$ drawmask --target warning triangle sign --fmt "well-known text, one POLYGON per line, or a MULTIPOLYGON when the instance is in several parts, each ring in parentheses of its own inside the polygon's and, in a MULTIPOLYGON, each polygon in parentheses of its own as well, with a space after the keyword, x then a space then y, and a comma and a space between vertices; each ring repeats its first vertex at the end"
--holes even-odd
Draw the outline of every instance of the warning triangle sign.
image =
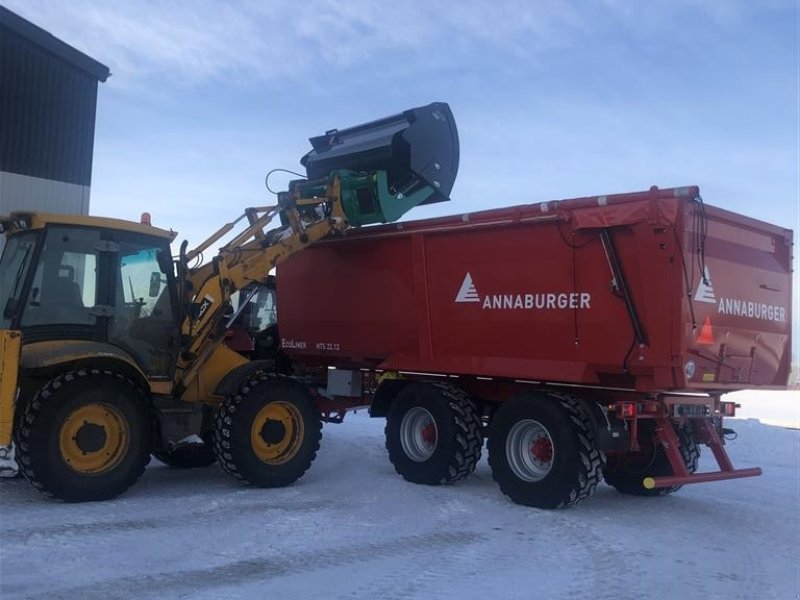
POLYGON ((710 345, 714 344, 714 335, 711 320, 709 315, 706 315, 704 322, 697 339, 697 344, 710 345))

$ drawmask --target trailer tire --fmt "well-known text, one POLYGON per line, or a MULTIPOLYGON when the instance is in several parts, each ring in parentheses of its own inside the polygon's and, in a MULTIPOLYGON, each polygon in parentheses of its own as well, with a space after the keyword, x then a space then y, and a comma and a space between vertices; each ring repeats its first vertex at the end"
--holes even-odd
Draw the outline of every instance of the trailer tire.
POLYGON ((152 440, 151 415, 144 395, 134 383, 121 374, 106 370, 82 369, 65 373, 46 383, 27 405, 20 427, 15 433, 19 467, 25 477, 46 496, 70 502, 98 501, 114 498, 132 486, 142 474, 150 460, 152 440))
MULTIPOLYGON (((643 479, 647 477, 672 476, 672 468, 664 450, 660 445, 655 449, 652 442, 654 425, 643 420, 639 425, 639 441, 645 450, 639 454, 637 461, 633 463, 629 459, 623 463, 621 459, 611 456, 604 472, 604 477, 607 483, 623 494, 647 497, 656 497, 670 495, 680 490, 682 486, 646 489, 643 485, 643 479)), ((688 471, 693 474, 698 468, 700 453, 700 448, 695 439, 689 422, 678 424, 675 430, 680 443, 679 450, 688 471)))
POLYGON ((299 479, 310 467, 320 446, 322 423, 314 398, 304 386, 288 378, 259 373, 240 386, 237 392, 227 397, 217 412, 213 435, 214 453, 223 470, 247 485, 266 488, 287 486, 299 479))
POLYGON ((466 393, 454 386, 442 383, 413 383, 403 388, 394 400, 388 413, 385 429, 386 448, 396 472, 409 482, 427 485, 451 484, 464 479, 473 472, 480 458, 483 442, 483 431, 482 422, 476 406, 466 393))
POLYGON ((593 494, 602 478, 603 454, 597 449, 593 425, 581 402, 576 398, 562 393, 527 393, 507 401, 499 408, 492 422, 488 443, 489 461, 493 476, 503 493, 516 503, 537 508, 550 509, 575 505, 593 494))

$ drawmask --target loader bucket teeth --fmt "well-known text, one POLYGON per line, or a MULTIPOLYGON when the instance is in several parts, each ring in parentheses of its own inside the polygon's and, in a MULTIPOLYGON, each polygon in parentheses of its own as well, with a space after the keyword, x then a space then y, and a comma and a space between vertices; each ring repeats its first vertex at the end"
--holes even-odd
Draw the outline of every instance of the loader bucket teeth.
POLYGON ((422 191, 418 204, 428 204, 448 200, 457 174, 459 159, 459 145, 456 125, 448 104, 438 102, 407 110, 402 113, 341 130, 333 129, 320 136, 310 138, 313 149, 301 158, 301 163, 306 169, 309 179, 325 177, 334 171, 374 172, 383 170, 387 175, 388 190, 394 197, 405 198, 422 191))

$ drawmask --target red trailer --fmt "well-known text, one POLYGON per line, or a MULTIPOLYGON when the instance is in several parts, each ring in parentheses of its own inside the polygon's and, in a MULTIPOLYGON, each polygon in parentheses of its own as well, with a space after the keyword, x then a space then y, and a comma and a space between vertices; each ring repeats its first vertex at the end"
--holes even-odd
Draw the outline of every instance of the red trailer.
POLYGON ((451 483, 472 473, 487 436, 490 467, 503 492, 518 503, 547 508, 571 505, 591 495, 602 478, 623 493, 651 496, 667 494, 684 484, 759 475, 760 469, 734 469, 725 451, 723 417, 734 415, 735 405, 719 398, 729 390, 785 387, 790 371, 792 231, 704 204, 696 187, 654 189, 644 192, 546 202, 441 218, 352 230, 345 235, 316 244, 279 267, 277 279, 278 317, 281 350, 318 393, 319 407, 331 421, 341 417, 346 407, 369 404, 371 416, 387 417, 386 444, 395 469, 407 480, 428 484, 451 483), (719 465, 719 472, 696 473, 700 444, 709 446, 719 465))

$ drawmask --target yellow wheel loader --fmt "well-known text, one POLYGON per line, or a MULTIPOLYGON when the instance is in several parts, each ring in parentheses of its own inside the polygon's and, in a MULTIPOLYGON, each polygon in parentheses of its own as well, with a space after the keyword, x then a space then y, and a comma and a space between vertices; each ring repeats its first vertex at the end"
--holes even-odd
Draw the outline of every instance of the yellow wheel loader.
POLYGON ((226 326, 231 320, 231 296, 253 284, 265 283, 272 268, 315 241, 354 226, 393 221, 416 205, 448 199, 458 166, 458 136, 448 104, 435 103, 372 122, 311 138, 312 150, 302 158, 308 178, 292 181, 274 206, 250 208, 190 251, 184 241, 175 258, 170 249, 176 233, 152 226, 146 213, 140 223, 104 218, 19 212, 0 217, 0 232, 7 236, 0 266, 0 467, 13 472, 15 459, 23 475, 45 495, 72 502, 109 499, 128 489, 143 472, 152 454, 175 466, 199 466, 217 460, 223 469, 247 484, 265 487, 289 485, 311 466, 321 439, 321 416, 313 393, 298 381, 270 373, 266 361, 250 361, 224 345, 226 326), (234 236, 204 262, 203 254, 227 236, 234 236))

